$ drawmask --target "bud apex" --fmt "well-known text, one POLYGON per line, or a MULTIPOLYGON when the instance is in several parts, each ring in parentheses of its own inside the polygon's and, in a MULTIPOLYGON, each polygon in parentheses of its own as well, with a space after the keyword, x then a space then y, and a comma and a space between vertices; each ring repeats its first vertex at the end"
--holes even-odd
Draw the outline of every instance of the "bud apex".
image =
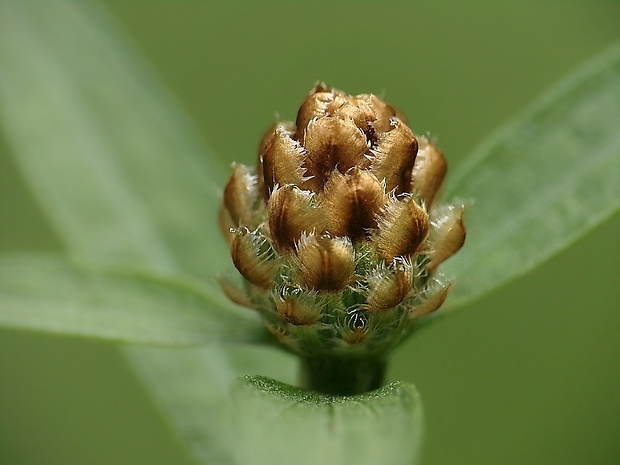
POLYGON ((311 120, 308 124, 305 135, 305 147, 307 151, 307 157, 305 161, 306 174, 310 177, 309 184, 315 192, 321 191, 332 171, 337 168, 340 172, 344 172, 358 164, 367 164, 368 160, 364 156, 368 149, 366 137, 353 121, 330 117, 322 117, 311 120))
POLYGON ((332 90, 321 84, 319 84, 312 90, 306 99, 302 104, 298 112, 296 121, 297 133, 297 138, 302 144, 304 143, 305 131, 310 121, 316 118, 318 118, 326 115, 328 105, 334 100, 337 94, 332 90))

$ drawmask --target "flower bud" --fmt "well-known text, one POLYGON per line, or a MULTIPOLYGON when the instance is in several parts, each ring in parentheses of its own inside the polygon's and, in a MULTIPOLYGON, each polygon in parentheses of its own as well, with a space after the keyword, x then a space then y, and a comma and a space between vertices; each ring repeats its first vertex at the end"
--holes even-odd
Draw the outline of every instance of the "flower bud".
POLYGON ((318 83, 300 106, 295 123, 281 121, 268 130, 260 143, 256 171, 241 165, 236 166, 224 190, 220 227, 229 240, 233 263, 246 281, 241 288, 221 279, 222 287, 233 301, 256 309, 275 338, 290 349, 306 358, 323 357, 350 359, 354 357, 383 357, 401 338, 419 327, 418 322, 438 309, 446 297, 448 288, 438 266, 460 248, 465 237, 462 205, 434 205, 446 172, 446 161, 441 151, 425 138, 417 138, 401 113, 373 94, 351 95, 318 83))

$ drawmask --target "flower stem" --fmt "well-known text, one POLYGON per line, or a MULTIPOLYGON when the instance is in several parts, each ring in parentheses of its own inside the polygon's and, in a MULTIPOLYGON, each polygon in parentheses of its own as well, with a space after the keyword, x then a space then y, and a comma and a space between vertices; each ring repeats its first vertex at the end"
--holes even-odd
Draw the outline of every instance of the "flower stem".
POLYGON ((315 357, 313 358, 303 358, 301 365, 301 384, 306 389, 325 394, 336 395, 355 395, 374 390, 382 386, 387 364, 385 358, 359 358, 315 357))

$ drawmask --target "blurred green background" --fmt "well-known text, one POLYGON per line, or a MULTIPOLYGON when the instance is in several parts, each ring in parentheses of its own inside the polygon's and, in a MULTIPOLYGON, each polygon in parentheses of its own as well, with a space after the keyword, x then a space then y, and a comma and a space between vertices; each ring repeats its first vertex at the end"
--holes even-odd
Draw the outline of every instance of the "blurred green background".
MULTIPOLYGON (((213 153, 226 162, 253 162, 260 134, 273 122, 276 111, 286 119, 294 118, 296 109, 313 83, 319 79, 352 93, 377 92, 406 113, 416 133, 432 132, 454 166, 485 136, 567 72, 620 37, 620 1, 430 2, 315 2, 311 4, 282 2, 138 1, 108 0, 107 5, 196 123, 213 153)), ((618 293, 620 246, 620 218, 615 218, 542 268, 412 339, 396 355, 389 377, 416 383, 425 401, 427 427, 424 464, 620 464, 620 300, 618 293)), ((0 331, 0 465, 86 464, 190 464, 189 459, 126 364, 112 345, 0 331)), ((60 245, 22 182, 0 137, 0 251, 60 249, 60 245)))

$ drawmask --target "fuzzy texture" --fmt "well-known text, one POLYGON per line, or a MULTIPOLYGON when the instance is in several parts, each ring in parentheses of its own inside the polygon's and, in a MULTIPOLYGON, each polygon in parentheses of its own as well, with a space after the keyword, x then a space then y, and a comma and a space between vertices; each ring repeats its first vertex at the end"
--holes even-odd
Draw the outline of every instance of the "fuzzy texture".
POLYGON ((301 105, 295 122, 279 122, 269 129, 260 143, 256 169, 237 164, 224 190, 220 224, 230 243, 233 262, 244 279, 237 286, 229 276, 220 280, 227 295, 235 302, 257 310, 274 336, 291 350, 304 357, 384 355, 415 329, 421 320, 439 309, 451 287, 438 270, 439 265, 459 250, 465 240, 464 205, 436 205, 435 201, 447 170, 444 154, 426 137, 416 137, 398 111, 372 94, 349 96, 338 90, 318 83, 301 105))

